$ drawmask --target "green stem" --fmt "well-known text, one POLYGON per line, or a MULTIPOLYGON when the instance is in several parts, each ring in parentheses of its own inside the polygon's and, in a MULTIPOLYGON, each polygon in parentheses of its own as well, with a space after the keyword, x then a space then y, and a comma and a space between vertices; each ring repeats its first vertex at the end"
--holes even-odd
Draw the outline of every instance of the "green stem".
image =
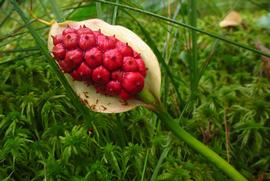
POLYGON ((225 173, 232 179, 236 181, 247 181, 247 179, 239 173, 236 169, 217 154, 205 145, 191 135, 178 125, 178 124, 168 113, 164 108, 164 107, 159 105, 157 108, 156 113, 159 117, 165 124, 174 134, 176 137, 182 140, 191 147, 199 153, 206 157, 206 159, 210 161, 211 162, 225 173))

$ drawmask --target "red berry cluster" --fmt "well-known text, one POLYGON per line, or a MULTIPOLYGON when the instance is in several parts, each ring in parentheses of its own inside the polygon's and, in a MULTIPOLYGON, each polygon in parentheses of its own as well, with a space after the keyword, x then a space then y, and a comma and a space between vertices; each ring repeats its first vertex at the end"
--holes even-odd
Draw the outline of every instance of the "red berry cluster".
POLYGON ((76 29, 69 27, 65 28, 62 34, 56 35, 52 37, 54 46, 52 52, 59 65, 64 72, 70 74, 75 80, 84 81, 87 85, 91 84, 95 86, 97 92, 107 95, 114 96, 118 95, 121 99, 126 100, 131 98, 140 92, 144 86, 144 79, 146 75, 146 68, 144 62, 139 54, 130 47, 127 43, 123 43, 113 36, 107 36, 102 34, 101 31, 93 31, 85 26, 76 29))

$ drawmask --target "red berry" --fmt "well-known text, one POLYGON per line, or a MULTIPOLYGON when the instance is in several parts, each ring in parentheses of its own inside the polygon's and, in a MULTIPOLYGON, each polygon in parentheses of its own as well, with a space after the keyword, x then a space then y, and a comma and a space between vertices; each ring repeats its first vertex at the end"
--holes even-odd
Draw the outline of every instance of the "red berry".
POLYGON ((103 56, 102 52, 97 48, 95 48, 95 47, 85 52, 85 56, 84 56, 86 63, 90 66, 88 67, 95 68, 98 66, 102 64, 102 60, 103 56))
POLYGON ((116 81, 111 81, 107 83, 106 88, 106 93, 111 96, 114 96, 119 94, 121 90, 121 86, 120 82, 116 81))
POLYGON ((68 27, 67 28, 63 30, 62 35, 65 35, 71 33, 76 33, 76 29, 72 28, 68 25, 68 27))
POLYGON ((135 51, 133 53, 133 57, 136 58, 141 58, 141 55, 135 51))
POLYGON ((116 49, 111 49, 113 50, 109 50, 104 53, 103 65, 109 70, 115 70, 121 67, 123 62, 123 58, 120 52, 116 49))
POLYGON ((94 84, 95 90, 96 88, 96 93, 106 94, 106 87, 105 89, 104 85, 94 84))
POLYGON ((115 37, 114 36, 110 36, 98 35, 97 38, 97 43, 99 47, 100 48, 104 51, 110 49, 115 48, 116 42, 117 41, 115 37))
POLYGON ((136 62, 138 66, 139 71, 145 78, 146 74, 146 69, 144 61, 141 59, 135 59, 136 62))
POLYGON ((116 80, 120 82, 122 81, 123 73, 121 70, 117 70, 111 73, 113 74, 110 76, 112 76, 112 80, 116 80))
POLYGON ((55 58, 58 60, 64 59, 66 54, 66 51, 63 45, 62 44, 58 44, 54 46, 52 50, 52 52, 55 58))
POLYGON ((73 50, 67 51, 65 58, 66 61, 70 61, 76 66, 78 66, 82 63, 83 59, 83 54, 81 50, 80 49, 77 49, 73 50))
POLYGON ((63 39, 64 45, 67 49, 72 49, 77 48, 79 39, 78 35, 75 33, 67 33, 69 34, 65 34, 63 39))
POLYGON ((53 44, 56 45, 63 42, 62 34, 61 36, 60 34, 58 35, 52 36, 53 40, 53 44))
POLYGON ((83 80, 89 80, 91 79, 91 75, 92 71, 84 62, 82 63, 81 64, 76 71, 77 71, 82 81, 83 80))
POLYGON ((110 73, 107 69, 102 66, 98 66, 100 67, 95 68, 92 73, 92 80, 96 83, 100 85, 103 85, 109 82, 110 78, 110 73))
POLYGON ((93 31, 93 33, 95 36, 96 37, 100 35, 102 35, 100 28, 98 31, 93 31))
POLYGON ((128 72, 124 74, 121 84, 122 86, 126 91, 128 93, 132 95, 134 95, 138 93, 143 90, 144 84, 144 78, 140 73, 136 72, 128 72))
POLYGON ((123 100, 127 100, 131 98, 131 95, 130 95, 125 91, 122 89, 119 95, 119 97, 123 100))
POLYGON ((80 80, 78 81, 82 80, 82 79, 78 71, 76 70, 74 70, 70 75, 72 76, 74 80, 80 80))
POLYGON ((79 35, 84 34, 92 34, 92 30, 88 28, 87 28, 84 24, 82 28, 80 25, 80 27, 77 31, 77 32, 79 35))
POLYGON ((93 34, 81 34, 79 40, 79 44, 80 48, 84 50, 89 49, 94 46, 95 46, 96 42, 95 38, 93 34))
POLYGON ((129 44, 125 43, 124 43, 120 41, 117 41, 116 45, 117 49, 121 52, 122 56, 133 56, 133 51, 131 47, 127 45, 129 44))
POLYGON ((124 57, 123 62, 122 69, 127 72, 134 72, 138 71, 138 66, 134 58, 132 57, 124 57))
POLYGON ((66 73, 70 73, 73 69, 73 67, 72 62, 70 62, 63 60, 61 60, 57 63, 59 63, 59 65, 64 72, 66 73))

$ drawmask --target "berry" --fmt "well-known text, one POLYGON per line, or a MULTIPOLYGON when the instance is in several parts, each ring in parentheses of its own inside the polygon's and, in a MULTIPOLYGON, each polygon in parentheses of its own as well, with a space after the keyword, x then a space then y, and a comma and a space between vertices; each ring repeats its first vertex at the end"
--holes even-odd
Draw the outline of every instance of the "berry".
POLYGON ((119 97, 123 100, 127 100, 131 98, 131 95, 127 93, 127 92, 122 89, 119 95, 119 97))
POLYGON ((85 63, 81 63, 81 64, 76 71, 77 71, 82 81, 83 80, 89 80, 91 79, 91 75, 92 71, 85 63))
POLYGON ((121 52, 122 56, 133 56, 133 51, 130 46, 129 47, 127 43, 123 43, 119 41, 116 43, 116 45, 117 49, 121 52))
POLYGON ((121 86, 120 82, 116 81, 111 81, 107 83, 106 88, 106 93, 111 96, 114 96, 119 94, 121 90, 121 86))
POLYGON ((134 51, 133 53, 133 57, 136 58, 141 58, 140 54, 134 51))
POLYGON ((140 58, 141 59, 135 59, 136 63, 137 63, 139 72, 145 77, 146 75, 146 69, 144 61, 140 58))
POLYGON ((140 54, 133 50, 127 43, 119 41, 115 36, 107 36, 103 34, 100 29, 97 31, 93 31, 84 25, 76 29, 69 26, 60 34, 51 37, 53 42, 52 53, 62 71, 71 75, 74 80, 81 81, 88 85, 93 85, 95 88, 97 93, 104 94, 110 96, 117 96, 124 101, 132 98, 142 90, 144 86, 144 79, 147 73, 147 70, 144 62, 140 54))
POLYGON ((116 40, 114 36, 110 36, 98 35, 97 38, 97 43, 99 47, 100 48, 105 51, 105 50, 109 50, 110 49, 115 48, 116 42, 116 40))
POLYGON ((76 70, 75 70, 71 73, 71 77, 72 76, 74 80, 80 80, 78 81, 82 80, 82 79, 78 71, 76 70))
POLYGON ((75 65, 73 66, 78 66, 82 63, 83 59, 83 54, 81 50, 80 49, 77 49, 73 50, 67 51, 65 58, 66 61, 70 61, 75 65))
POLYGON ((92 34, 92 30, 88 28, 87 28, 84 24, 82 28, 80 25, 80 28, 76 31, 78 35, 79 33, 79 35, 86 34, 92 34))
POLYGON ((102 60, 103 56, 102 52, 97 48, 93 48, 85 52, 85 56, 84 56, 86 63, 90 66, 88 67, 95 68, 102 64, 102 60))
POLYGON ((136 72, 138 70, 138 66, 134 58, 132 57, 124 57, 123 62, 122 69, 127 72, 136 72))
POLYGON ((62 32, 62 35, 65 35, 71 33, 76 33, 76 29, 72 28, 69 26, 62 32))
POLYGON ((113 50, 109 50, 104 53, 103 65, 109 70, 115 70, 121 67, 122 66, 123 58, 120 52, 116 49, 111 49, 113 50))
POLYGON ((54 35, 56 36, 52 36, 53 40, 53 44, 56 45, 63 42, 62 35, 54 35))
POLYGON ((124 74, 121 84, 122 86, 126 91, 128 93, 132 95, 134 95, 138 93, 143 90, 144 84, 144 78, 140 73, 136 72, 128 72, 124 74))
POLYGON ((100 67, 95 68, 92 73, 92 80, 99 85, 103 85, 109 82, 110 78, 110 73, 107 69, 102 66, 98 66, 100 67))
POLYGON ((79 47, 84 50, 89 49, 94 46, 95 46, 96 43, 95 38, 93 34, 81 34, 79 40, 79 47))
POLYGON ((66 51, 63 45, 62 44, 58 44, 54 46, 52 50, 52 52, 55 58, 58 60, 64 59, 66 54, 66 51))
POLYGON ((116 80, 120 82, 122 81, 123 73, 121 70, 117 70, 113 72, 112 71, 112 76, 111 74, 112 80, 116 80))
POLYGON ((73 70, 73 66, 72 63, 64 60, 60 60, 58 63, 61 68, 65 73, 69 73, 73 70))
POLYGON ((65 34, 63 40, 64 46, 68 49, 72 49, 77 48, 79 39, 78 35, 75 33, 67 33, 69 34, 65 34))
POLYGON ((98 31, 93 31, 93 33, 95 36, 96 37, 100 35, 102 35, 100 28, 98 31))

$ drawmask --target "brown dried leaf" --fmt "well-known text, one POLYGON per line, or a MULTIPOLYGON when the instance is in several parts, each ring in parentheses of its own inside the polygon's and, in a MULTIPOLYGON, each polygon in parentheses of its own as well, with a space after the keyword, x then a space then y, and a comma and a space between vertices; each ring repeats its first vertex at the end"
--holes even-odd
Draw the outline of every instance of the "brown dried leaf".
POLYGON ((235 27, 241 24, 242 20, 242 19, 239 13, 235 11, 231 11, 219 24, 220 27, 222 28, 231 27, 235 27))

